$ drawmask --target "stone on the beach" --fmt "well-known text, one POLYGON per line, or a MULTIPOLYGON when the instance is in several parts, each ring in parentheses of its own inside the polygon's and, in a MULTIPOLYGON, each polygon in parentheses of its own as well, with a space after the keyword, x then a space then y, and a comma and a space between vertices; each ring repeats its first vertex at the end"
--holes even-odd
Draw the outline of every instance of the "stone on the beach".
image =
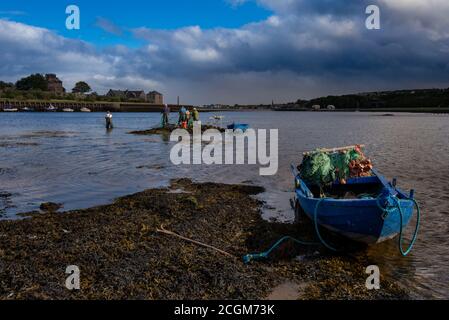
POLYGON ((55 212, 62 208, 62 204, 55 203, 49 202, 45 203, 42 203, 40 206, 40 210, 46 212, 55 212))

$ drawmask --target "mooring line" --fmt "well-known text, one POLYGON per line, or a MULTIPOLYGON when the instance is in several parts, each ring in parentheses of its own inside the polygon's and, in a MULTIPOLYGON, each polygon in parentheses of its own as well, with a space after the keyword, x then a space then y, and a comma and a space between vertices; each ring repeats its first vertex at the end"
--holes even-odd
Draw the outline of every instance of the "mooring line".
POLYGON ((171 231, 167 230, 161 224, 161 229, 157 228, 156 231, 163 234, 170 235, 195 244, 203 247, 211 249, 221 254, 232 258, 237 259, 237 257, 225 251, 210 245, 191 239, 183 236, 171 231))

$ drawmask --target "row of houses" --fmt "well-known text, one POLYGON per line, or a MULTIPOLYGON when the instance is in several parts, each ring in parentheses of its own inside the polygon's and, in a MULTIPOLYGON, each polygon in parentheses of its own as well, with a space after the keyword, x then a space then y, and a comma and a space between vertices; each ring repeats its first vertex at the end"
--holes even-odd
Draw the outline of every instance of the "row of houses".
POLYGON ((336 107, 333 105, 329 105, 324 109, 320 106, 322 105, 313 105, 312 108, 312 110, 318 111, 319 110, 327 110, 331 111, 336 110, 336 107))
POLYGON ((148 102, 148 103, 161 105, 164 103, 163 96, 162 94, 156 91, 152 91, 147 94, 142 90, 137 91, 127 90, 112 90, 112 89, 105 95, 108 97, 115 98, 119 98, 125 100, 139 100, 143 102, 148 102))
MULTIPOLYGON (((138 91, 126 90, 114 90, 110 89, 106 96, 114 98, 120 98, 124 100, 138 100, 149 103, 154 104, 162 105, 164 102, 163 95, 156 91, 152 91, 147 94, 142 90, 138 91)), ((66 89, 63 86, 63 82, 58 78, 56 74, 46 74, 45 76, 48 86, 48 91, 49 91, 57 95, 62 96, 66 93, 66 89)))

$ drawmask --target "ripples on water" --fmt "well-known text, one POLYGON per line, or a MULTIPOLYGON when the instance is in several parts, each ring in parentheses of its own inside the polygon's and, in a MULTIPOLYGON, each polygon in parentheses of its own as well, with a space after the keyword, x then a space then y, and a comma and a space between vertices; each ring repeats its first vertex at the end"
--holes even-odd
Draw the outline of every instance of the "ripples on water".
POLYGON ((416 196, 422 207, 423 221, 418 241, 412 255, 406 258, 399 257, 396 240, 370 248, 367 253, 370 259, 381 267, 381 271, 403 281, 404 285, 411 288, 417 298, 449 298, 447 275, 449 271, 449 223, 448 185, 449 177, 449 117, 445 115, 398 114, 394 117, 383 117, 378 114, 358 113, 241 112, 225 114, 225 122, 239 121, 250 123, 253 128, 279 128, 279 173, 272 177, 261 177, 258 173, 259 168, 254 166, 173 166, 169 161, 170 144, 167 137, 128 135, 129 131, 149 128, 159 124, 159 114, 114 114, 114 131, 106 132, 102 114, 27 113, 15 114, 0 113, 0 218, 15 218, 17 213, 36 210, 43 201, 62 202, 67 210, 109 203, 116 197, 140 191, 147 188, 167 185, 171 178, 190 177, 196 180, 235 183, 249 182, 266 187, 267 192, 260 196, 266 203, 263 216, 291 222, 293 215, 290 209, 288 199, 293 196, 292 189, 293 183, 289 165, 300 162, 302 152, 321 147, 329 147, 362 143, 366 144, 366 150, 377 168, 388 178, 397 177, 402 189, 416 188, 416 196))

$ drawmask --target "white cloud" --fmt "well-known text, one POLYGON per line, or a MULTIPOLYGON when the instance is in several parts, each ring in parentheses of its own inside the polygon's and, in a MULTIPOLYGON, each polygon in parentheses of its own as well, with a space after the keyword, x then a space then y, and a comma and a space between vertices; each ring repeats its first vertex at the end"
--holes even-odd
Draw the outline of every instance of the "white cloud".
POLYGON ((195 48, 191 49, 190 48, 185 51, 190 59, 191 60, 197 62, 210 62, 217 61, 219 58, 219 53, 214 48, 198 49, 195 48))
POLYGON ((384 12, 389 13, 392 17, 392 27, 401 27, 404 29, 412 30, 420 35, 425 35, 429 38, 436 41, 449 39, 449 1, 445 0, 379 0, 381 5, 383 6, 384 12), (394 25, 395 21, 396 19, 396 26, 394 25))
POLYGON ((267 21, 267 25, 268 24, 273 27, 279 27, 281 24, 281 19, 277 16, 270 16, 267 21))
POLYGON ((127 66, 135 52, 123 46, 117 46, 101 52, 91 45, 81 41, 68 39, 58 35, 49 30, 6 20, 0 18, 0 46, 5 49, 0 52, 0 78, 14 82, 21 77, 37 72, 44 73, 54 72, 58 74, 64 82, 66 89, 70 90, 77 81, 83 80, 89 82, 95 90, 102 91, 108 90, 108 86, 115 87, 139 88, 147 90, 158 89, 162 87, 159 82, 148 77, 136 76, 134 69, 136 61, 131 61, 131 66, 127 66))

